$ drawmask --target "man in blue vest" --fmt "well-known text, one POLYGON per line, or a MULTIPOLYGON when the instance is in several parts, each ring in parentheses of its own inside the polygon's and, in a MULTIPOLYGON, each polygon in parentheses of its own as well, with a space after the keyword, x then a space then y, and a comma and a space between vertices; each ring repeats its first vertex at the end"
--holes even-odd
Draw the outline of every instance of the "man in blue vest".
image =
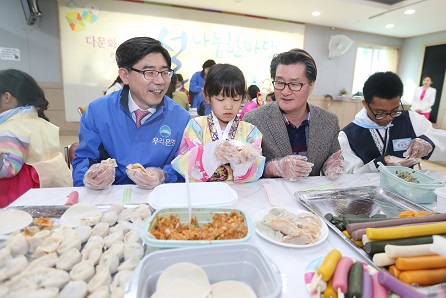
POLYGON ((184 181, 182 177, 171 167, 170 163, 177 155, 184 129, 190 119, 189 113, 170 98, 165 95, 169 87, 173 73, 171 66, 171 58, 168 52, 159 41, 148 37, 136 37, 126 41, 119 46, 116 52, 116 59, 119 69, 119 75, 124 83, 122 90, 106 95, 92 102, 81 118, 79 136, 80 144, 75 152, 76 156, 73 161, 73 174, 74 186, 85 186, 96 189, 103 189, 112 184, 128 184, 135 183, 144 188, 152 188, 164 182, 173 182, 184 181), (103 161, 113 160, 117 161, 115 166, 103 161))

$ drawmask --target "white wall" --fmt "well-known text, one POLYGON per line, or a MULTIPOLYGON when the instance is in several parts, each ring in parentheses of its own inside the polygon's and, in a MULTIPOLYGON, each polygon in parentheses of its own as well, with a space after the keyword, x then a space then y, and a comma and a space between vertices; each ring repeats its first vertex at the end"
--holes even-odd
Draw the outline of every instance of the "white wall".
POLYGON ((326 94, 335 95, 339 95, 341 89, 351 90, 352 88, 356 54, 356 50, 358 43, 370 43, 399 48, 403 46, 403 39, 383 36, 371 34, 337 29, 333 30, 326 27, 307 25, 305 32, 304 48, 311 54, 317 63, 318 71, 318 76, 313 95, 321 96, 326 94), (328 58, 328 44, 332 35, 344 35, 353 40, 353 45, 342 56, 331 59, 328 58))
MULTIPOLYGON (((318 77, 313 95, 337 94, 342 88, 351 89, 353 78, 356 44, 360 42, 368 42, 391 46, 401 47, 399 69, 399 73, 404 83, 411 81, 418 82, 420 75, 425 45, 440 44, 446 41, 446 31, 435 34, 406 39, 402 39, 337 29, 333 30, 325 27, 307 25, 305 29, 304 47, 316 60, 318 67, 318 77), (343 56, 332 60, 328 59, 328 44, 330 36, 336 34, 344 34, 356 42, 343 56)), ((21 48, 21 61, 10 61, 0 60, 0 69, 17 68, 28 72, 40 82, 53 83, 61 83, 60 42, 58 27, 57 0, 39 0, 40 5, 43 15, 35 26, 27 26, 25 20, 20 1, 14 0, 2 0, 2 7, 0 11, 0 47, 21 48)), ((245 18, 247 25, 259 23, 258 19, 245 18)), ((216 13, 207 13, 209 22, 216 18, 216 13)), ((255 67, 263 67, 259 65, 255 67)))
POLYGON ((33 25, 29 27, 26 23, 25 17, 20 0, 1 0, 0 17, 0 47, 5 48, 12 48, 20 50, 20 61, 10 60, 0 60, 0 69, 16 68, 31 74, 37 81, 41 82, 60 83, 61 79, 59 32, 58 28, 57 7, 55 0, 39 0, 39 6, 44 15, 33 25))

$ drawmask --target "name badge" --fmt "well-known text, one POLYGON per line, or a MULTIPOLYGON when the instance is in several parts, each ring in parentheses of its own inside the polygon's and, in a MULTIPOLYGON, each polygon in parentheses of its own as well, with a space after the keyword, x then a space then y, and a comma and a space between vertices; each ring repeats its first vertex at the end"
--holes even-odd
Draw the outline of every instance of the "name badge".
POLYGON ((411 138, 405 138, 403 139, 396 139, 392 141, 393 143, 393 151, 397 152, 398 151, 406 151, 408 148, 411 141, 411 138))

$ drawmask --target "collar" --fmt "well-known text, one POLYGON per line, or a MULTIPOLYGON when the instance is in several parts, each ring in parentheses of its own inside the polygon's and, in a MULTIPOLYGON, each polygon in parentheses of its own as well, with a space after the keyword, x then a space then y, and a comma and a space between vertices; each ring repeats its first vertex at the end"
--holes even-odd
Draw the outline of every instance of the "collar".
MULTIPOLYGON (((307 102, 306 109, 307 111, 305 119, 300 123, 299 127, 304 127, 308 125, 309 125, 310 117, 310 107, 308 103, 307 102)), ((286 116, 286 115, 283 110, 279 107, 280 111, 281 111, 284 122, 286 126, 298 127, 289 121, 289 120, 286 116)))
MULTIPOLYGON (((131 93, 129 90, 128 97, 128 106, 130 113, 134 113, 137 110, 141 108, 136 104, 131 95, 131 93)), ((150 108, 146 110, 148 111, 152 114, 154 114, 156 112, 156 108, 150 108)))
POLYGON ((4 123, 5 122, 10 118, 16 114, 28 114, 37 113, 37 111, 35 107, 30 105, 25 105, 27 106, 22 106, 12 109, 5 111, 4 112, 0 114, 0 124, 4 123))
POLYGON ((391 122, 386 126, 380 126, 368 116, 367 112, 365 108, 362 108, 362 110, 358 112, 355 116, 355 118, 352 122, 361 127, 368 129, 386 129, 393 126, 392 122, 391 122))

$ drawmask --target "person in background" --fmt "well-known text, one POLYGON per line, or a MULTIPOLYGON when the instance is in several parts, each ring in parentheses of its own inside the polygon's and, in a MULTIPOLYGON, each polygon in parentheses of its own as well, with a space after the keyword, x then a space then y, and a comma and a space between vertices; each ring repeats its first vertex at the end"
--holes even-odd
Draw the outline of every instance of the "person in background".
POLYGON ((104 93, 104 95, 110 94, 110 93, 121 90, 122 89, 124 84, 122 80, 119 75, 118 75, 114 82, 112 83, 104 93))
POLYGON ((340 132, 339 139, 346 165, 346 172, 351 173, 377 172, 378 161, 385 165, 411 167, 416 164, 422 159, 428 159, 434 161, 446 161, 446 131, 433 128, 431 123, 423 116, 415 112, 404 110, 400 100, 403 93, 403 84, 398 75, 392 72, 377 72, 369 77, 365 83, 363 89, 364 98, 362 101, 364 108, 356 114, 355 119, 340 132))
POLYGON ((211 67, 206 78, 203 92, 205 99, 212 107, 212 112, 207 116, 198 117, 190 120, 184 132, 178 155, 171 164, 183 176, 188 175, 191 181, 225 181, 232 180, 239 183, 257 180, 262 176, 265 158, 261 155, 261 147, 262 133, 253 125, 242 121, 236 116, 239 110, 246 91, 244 75, 238 67, 228 64, 217 64, 211 67))
POLYGON ((189 106, 188 99, 186 93, 185 93, 181 91, 177 91, 176 87, 177 83, 177 78, 174 74, 171 79, 171 82, 167 92, 166 95, 172 99, 179 105, 186 109, 188 112, 189 110, 189 106))
POLYGON ((190 103, 190 97, 189 92, 184 86, 184 79, 182 75, 180 74, 175 74, 176 78, 177 78, 177 82, 175 87, 176 91, 184 92, 187 96, 189 105, 190 103))
POLYGON ((260 95, 260 100, 261 98, 260 89, 255 85, 250 85, 248 88, 247 97, 248 101, 244 106, 242 110, 239 118, 243 120, 244 115, 249 111, 254 109, 258 107, 259 106, 257 101, 258 95, 259 93, 260 95))
MULTIPOLYGON (((205 79, 210 67, 216 64, 215 60, 209 59, 204 62, 202 66, 202 70, 197 72, 193 74, 189 83, 189 90, 191 106, 193 108, 199 108, 201 101, 197 99, 196 101, 195 98, 198 94, 200 94, 203 88, 205 79)), ((201 100, 203 99, 201 96, 201 100)))
POLYGON ((270 66, 270 71, 277 101, 252 110, 244 116, 244 120, 255 125, 263 133, 262 148, 266 161, 264 177, 282 177, 292 182, 308 175, 314 176, 323 174, 330 178, 336 178, 344 172, 344 163, 342 159, 339 142, 337 138, 339 131, 339 124, 337 116, 333 113, 308 103, 308 98, 313 90, 317 75, 317 70, 315 61, 307 52, 301 49, 293 49, 273 56, 270 66))
POLYGON ((276 101, 275 95, 274 93, 270 93, 268 94, 267 95, 265 101, 266 104, 270 103, 274 101, 276 101))
POLYGON ((165 95, 169 87, 173 73, 171 66, 171 58, 168 52, 159 41, 149 37, 135 37, 124 42, 116 49, 116 59, 119 70, 119 74, 125 85, 122 90, 102 97, 91 102, 80 121, 79 140, 79 146, 75 152, 76 156, 73 161, 73 177, 75 186, 85 186, 96 189, 103 189, 112 184, 128 184, 135 183, 144 188, 152 188, 164 182, 173 182, 184 181, 182 177, 171 167, 170 162, 176 157, 183 132, 190 118, 189 113, 165 95))
POLYGON ((59 131, 58 127, 50 123, 44 112, 49 107, 43 91, 34 79, 28 74, 22 71, 14 69, 8 69, 0 71, 0 207, 4 208, 31 188, 64 187, 71 187, 73 183, 70 171, 60 150, 59 131))
POLYGON ((423 82, 422 86, 416 88, 412 101, 412 105, 410 109, 424 116, 429 120, 432 106, 435 104, 436 94, 436 89, 431 86, 433 80, 431 75, 425 75, 423 78, 423 82))

